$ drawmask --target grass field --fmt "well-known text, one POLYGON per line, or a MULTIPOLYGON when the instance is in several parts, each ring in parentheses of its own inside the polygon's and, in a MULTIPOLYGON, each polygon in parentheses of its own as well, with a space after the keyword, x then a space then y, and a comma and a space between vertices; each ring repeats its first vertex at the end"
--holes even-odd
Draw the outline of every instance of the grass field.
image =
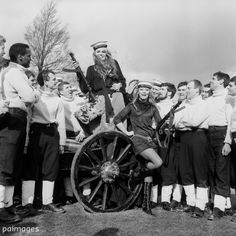
MULTIPOLYGON (((129 210, 117 213, 100 213, 92 214, 84 211, 79 204, 69 205, 64 208, 68 211, 64 214, 59 215, 55 214, 45 214, 30 218, 27 218, 21 223, 14 225, 14 227, 38 227, 38 232, 30 233, 13 233, 11 229, 11 235, 38 235, 54 235, 58 236, 63 235, 69 236, 74 235, 108 236, 133 235, 163 235, 167 236, 192 235, 236 235, 236 222, 231 222, 231 217, 228 216, 220 220, 211 222, 205 217, 201 219, 197 219, 191 218, 187 213, 167 212, 158 207, 153 210, 156 216, 148 216, 139 209, 129 210)), ((4 235, 10 234, 10 231, 4 233, 4 235)))

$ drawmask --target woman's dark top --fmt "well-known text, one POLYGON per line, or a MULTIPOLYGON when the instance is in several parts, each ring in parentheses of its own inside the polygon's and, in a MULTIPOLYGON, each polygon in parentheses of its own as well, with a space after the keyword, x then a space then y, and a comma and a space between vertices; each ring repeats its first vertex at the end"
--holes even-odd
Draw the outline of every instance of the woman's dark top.
POLYGON ((139 100, 138 100, 134 103, 136 104, 130 103, 119 113, 115 116, 114 121, 116 125, 124 120, 129 117, 132 127, 133 132, 134 132, 134 136, 132 139, 134 146, 135 151, 134 149, 136 155, 140 153, 144 150, 148 148, 156 148, 156 145, 152 142, 150 142, 146 139, 135 135, 140 135, 144 137, 149 137, 153 138, 155 133, 155 132, 152 127, 153 117, 157 124, 158 123, 160 122, 161 118, 157 109, 154 105, 148 102, 143 102, 139 100))
MULTIPOLYGON (((126 83, 126 81, 122 73, 119 65, 117 61, 115 59, 115 62, 117 70, 117 77, 119 78, 115 78, 107 76, 107 77, 104 82, 104 80, 100 75, 95 69, 94 65, 88 67, 86 77, 86 79, 94 95, 104 95, 103 92, 103 85, 105 81, 105 86, 107 90, 108 94, 110 94, 114 91, 111 90, 112 85, 115 83, 121 83, 122 85, 120 92, 125 93, 126 83)), ((84 93, 88 93, 88 89, 86 84, 81 78, 79 81, 81 91, 84 93)), ((80 78, 80 75, 77 76, 80 78)))

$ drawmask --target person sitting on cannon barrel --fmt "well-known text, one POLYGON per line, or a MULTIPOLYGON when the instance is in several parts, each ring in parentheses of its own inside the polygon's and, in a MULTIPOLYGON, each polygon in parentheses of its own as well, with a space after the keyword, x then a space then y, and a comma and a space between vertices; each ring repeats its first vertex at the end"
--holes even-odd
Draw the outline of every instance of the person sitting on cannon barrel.
POLYGON ((136 155, 140 155, 146 162, 145 168, 140 171, 139 175, 135 176, 136 181, 140 177, 144 178, 144 197, 142 207, 143 211, 148 214, 152 214, 150 200, 151 196, 152 182, 152 171, 158 168, 162 165, 162 161, 156 150, 157 146, 152 139, 154 136, 154 131, 152 127, 152 123, 153 117, 157 123, 161 120, 159 113, 154 103, 151 92, 150 92, 152 87, 150 83, 146 82, 139 82, 138 87, 138 91, 134 100, 130 103, 114 118, 114 122, 117 127, 125 134, 131 137, 134 146, 134 150, 136 155), (128 117, 130 118, 132 129, 132 131, 127 131, 122 122, 128 117))
POLYGON ((100 103, 103 103, 104 109, 105 111, 101 118, 100 124, 91 129, 95 132, 100 128, 101 130, 108 127, 113 127, 112 118, 117 114, 125 107, 124 98, 126 83, 126 81, 123 75, 120 67, 118 63, 112 56, 110 52, 107 48, 107 41, 101 41, 91 45, 94 51, 93 53, 94 65, 88 66, 86 77, 84 81, 81 77, 81 73, 77 73, 79 81, 80 88, 82 92, 87 93, 90 86, 91 92, 95 95, 100 103))

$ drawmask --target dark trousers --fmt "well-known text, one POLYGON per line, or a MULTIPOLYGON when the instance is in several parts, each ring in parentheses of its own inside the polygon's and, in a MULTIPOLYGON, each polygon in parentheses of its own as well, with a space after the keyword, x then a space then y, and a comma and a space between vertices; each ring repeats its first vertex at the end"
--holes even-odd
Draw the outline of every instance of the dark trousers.
POLYGON ((210 185, 214 194, 220 195, 225 197, 229 197, 230 193, 230 156, 223 156, 222 154, 222 150, 224 145, 224 141, 226 133, 226 127, 209 127, 208 132, 208 136, 210 144, 211 150, 211 154, 209 157, 209 179, 210 185))
POLYGON ((162 164, 161 169, 162 185, 165 186, 172 185, 177 183, 177 176, 176 161, 175 148, 176 144, 175 144, 174 140, 170 143, 170 147, 168 149, 166 148, 161 148, 159 153, 163 161, 163 166, 162 164))
POLYGON ((24 149, 26 134, 26 130, 27 118, 26 120, 27 113, 17 108, 11 108, 11 112, 7 114, 7 119, 1 119, 0 134, 0 184, 6 186, 15 184, 17 180, 21 179, 22 167, 22 160, 24 149), (17 112, 19 111, 19 117, 17 112))
POLYGON ((180 132, 180 140, 179 171, 183 186, 184 185, 190 185, 195 184, 195 186, 200 187, 207 188, 208 172, 208 157, 210 152, 209 150, 209 146, 206 134, 202 129, 197 131, 192 131, 180 132))
POLYGON ((59 135, 56 124, 52 124, 48 127, 42 124, 35 123, 31 125, 29 135, 29 142, 27 151, 27 155, 25 156, 24 165, 24 180, 38 180, 43 179, 41 180, 55 181, 58 174, 59 168, 59 135))
POLYGON ((230 155, 231 164, 230 167, 230 186, 235 189, 236 189, 236 132, 234 133, 232 133, 232 141, 231 150, 232 148, 230 155))

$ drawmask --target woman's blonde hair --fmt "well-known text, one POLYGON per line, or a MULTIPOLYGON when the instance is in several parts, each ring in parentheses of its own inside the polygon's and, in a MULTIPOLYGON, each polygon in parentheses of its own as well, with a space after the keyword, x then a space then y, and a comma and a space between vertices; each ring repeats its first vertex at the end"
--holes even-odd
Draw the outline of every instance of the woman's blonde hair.
MULTIPOLYGON (((155 105, 155 100, 153 95, 151 89, 149 89, 148 102, 153 105, 155 105)), ((133 104, 136 109, 138 108, 135 106, 135 102, 138 100, 139 96, 139 88, 136 93, 134 95, 133 99, 131 103, 133 104)))
POLYGON ((107 49, 106 57, 105 61, 103 61, 97 56, 95 50, 93 53, 93 57, 95 65, 95 68, 98 73, 99 73, 102 78, 106 78, 104 77, 109 73, 111 77, 118 78, 117 71, 117 69, 115 61, 112 56, 110 51, 108 50, 107 49))
POLYGON ((4 38, 1 34, 0 37, 0 45, 4 44, 6 41, 5 36, 4 38))

